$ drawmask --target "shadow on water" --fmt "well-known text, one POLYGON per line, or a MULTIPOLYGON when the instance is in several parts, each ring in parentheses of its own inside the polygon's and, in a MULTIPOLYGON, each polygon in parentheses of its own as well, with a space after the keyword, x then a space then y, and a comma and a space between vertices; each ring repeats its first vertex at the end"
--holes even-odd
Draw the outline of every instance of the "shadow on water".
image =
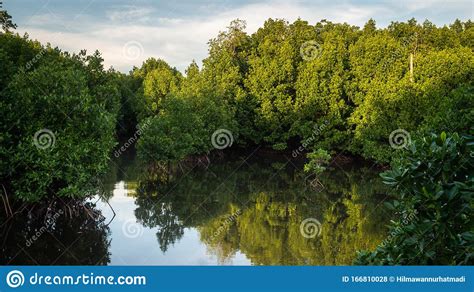
POLYGON ((151 264, 174 265, 206 265, 210 264, 259 265, 350 265, 359 249, 374 249, 386 236, 385 224, 389 220, 381 202, 386 198, 386 190, 378 176, 378 172, 362 162, 346 164, 342 167, 335 165, 319 177, 323 187, 311 185, 305 178, 301 164, 284 158, 257 154, 246 160, 244 155, 234 154, 221 161, 214 161, 205 167, 201 165, 182 168, 182 175, 167 176, 168 184, 163 184, 163 174, 141 166, 130 151, 111 163, 110 170, 103 180, 103 189, 94 210, 102 215, 103 220, 92 222, 87 216, 59 219, 29 247, 24 247, 26 240, 36 233, 44 224, 34 218, 18 218, 8 225, 10 229, 3 242, 1 264, 92 264, 147 265, 151 264), (59 252, 65 254, 54 262, 59 252))
POLYGON ((0 265, 106 265, 110 262, 109 245, 109 229, 104 223, 105 218, 100 215, 100 211, 95 208, 93 202, 86 202, 67 209, 52 209, 46 212, 35 212, 28 214, 26 212, 18 214, 12 219, 6 222, 2 221, 0 229, 1 235, 1 250, 0 265), (94 211, 94 217, 89 213, 94 211))

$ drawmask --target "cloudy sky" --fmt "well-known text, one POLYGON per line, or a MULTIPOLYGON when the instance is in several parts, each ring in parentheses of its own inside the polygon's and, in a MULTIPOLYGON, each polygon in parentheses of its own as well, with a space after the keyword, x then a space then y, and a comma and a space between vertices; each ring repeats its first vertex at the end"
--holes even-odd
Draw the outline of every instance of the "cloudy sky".
POLYGON ((438 25, 450 24, 454 19, 468 20, 473 18, 474 0, 399 0, 383 1, 355 0, 271 1, 259 0, 231 1, 233 0, 211 1, 174 0, 170 1, 134 0, 3 0, 4 6, 12 16, 20 34, 27 32, 33 38, 71 52, 77 52, 81 49, 86 49, 91 52, 97 49, 102 53, 106 64, 127 73, 134 65, 138 66, 148 57, 162 58, 182 72, 193 59, 199 63, 207 54, 207 43, 209 39, 215 37, 220 30, 224 30, 231 20, 239 18, 247 21, 247 31, 252 34, 268 18, 282 18, 293 21, 299 17, 313 24, 322 19, 326 19, 336 22, 344 22, 361 26, 370 18, 375 19, 379 27, 387 26, 391 21, 405 21, 413 17, 421 21, 428 19, 438 25))

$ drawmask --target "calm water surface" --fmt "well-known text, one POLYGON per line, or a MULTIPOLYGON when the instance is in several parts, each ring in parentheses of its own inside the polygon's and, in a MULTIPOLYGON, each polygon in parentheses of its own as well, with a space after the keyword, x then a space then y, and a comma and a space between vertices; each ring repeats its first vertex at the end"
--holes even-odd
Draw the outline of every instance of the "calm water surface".
POLYGON ((96 217, 72 210, 72 216, 50 212, 49 219, 20 216, 2 224, 2 251, 1 264, 27 264, 154 265, 350 265, 358 249, 372 249, 386 237, 385 225, 389 220, 381 202, 388 197, 375 169, 363 163, 335 164, 319 179, 321 185, 312 184, 303 172, 301 165, 284 157, 254 154, 247 160, 248 154, 233 155, 221 161, 213 162, 207 167, 201 165, 183 168, 184 174, 168 175, 140 166, 133 154, 129 153, 112 162, 107 176, 102 179, 102 192, 86 204, 96 217), (305 230, 303 222, 313 222, 305 230))

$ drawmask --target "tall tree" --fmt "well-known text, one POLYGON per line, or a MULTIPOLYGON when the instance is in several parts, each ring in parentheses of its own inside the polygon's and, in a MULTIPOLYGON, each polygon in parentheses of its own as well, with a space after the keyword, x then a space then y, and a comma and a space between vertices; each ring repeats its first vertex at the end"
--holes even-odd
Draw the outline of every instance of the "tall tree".
POLYGON ((1 9, 3 5, 3 2, 0 2, 0 25, 2 26, 2 30, 6 33, 8 33, 10 29, 16 29, 17 27, 17 25, 12 22, 12 17, 8 13, 6 10, 1 9))

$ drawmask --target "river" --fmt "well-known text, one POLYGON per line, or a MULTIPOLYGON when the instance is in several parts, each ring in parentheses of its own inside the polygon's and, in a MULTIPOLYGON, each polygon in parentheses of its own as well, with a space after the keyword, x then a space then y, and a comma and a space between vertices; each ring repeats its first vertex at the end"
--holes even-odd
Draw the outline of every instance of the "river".
POLYGON ((382 204, 388 197, 375 166, 366 162, 335 163, 315 181, 302 171, 302 164, 291 157, 254 151, 229 155, 219 160, 183 168, 183 173, 166 178, 167 184, 157 173, 147 173, 131 151, 112 161, 106 176, 101 179, 101 191, 85 204, 96 217, 80 213, 72 217, 65 214, 49 214, 49 219, 17 217, 2 225, 2 253, 1 264, 128 265, 350 265, 358 250, 375 248, 387 235, 386 225, 390 216, 382 204))

